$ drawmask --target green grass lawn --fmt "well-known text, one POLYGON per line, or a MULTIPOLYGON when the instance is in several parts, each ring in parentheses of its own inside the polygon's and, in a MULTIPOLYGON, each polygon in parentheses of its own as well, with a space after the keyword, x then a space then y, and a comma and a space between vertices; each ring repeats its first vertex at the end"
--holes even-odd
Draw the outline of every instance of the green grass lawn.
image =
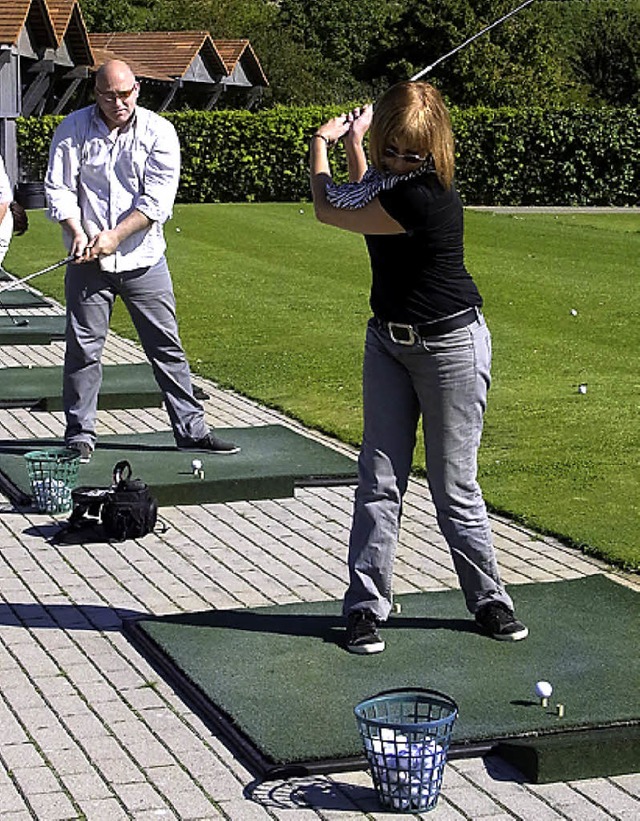
MULTIPOLYGON (((485 297, 485 313, 494 338, 494 377, 481 452, 481 481, 488 505, 542 532, 553 533, 620 566, 640 568, 639 509, 640 505, 638 412, 640 404, 638 260, 640 256, 640 218, 636 215, 500 215, 466 212, 467 263, 485 297), (578 384, 587 384, 587 393, 579 393, 578 384)), ((369 268, 363 239, 316 223, 309 204, 220 204, 178 206, 166 230, 183 340, 194 371, 356 445, 361 435, 360 374, 364 328, 368 315, 369 268)), ((4 267, 19 275, 30 273, 65 255, 58 231, 40 212, 30 212, 31 228, 25 236, 14 239, 4 267)), ((36 278, 31 284, 62 300, 62 271, 36 278)), ((114 313, 113 330, 136 338, 121 304, 114 313)), ((424 460, 421 446, 414 465, 419 471, 424 460)))

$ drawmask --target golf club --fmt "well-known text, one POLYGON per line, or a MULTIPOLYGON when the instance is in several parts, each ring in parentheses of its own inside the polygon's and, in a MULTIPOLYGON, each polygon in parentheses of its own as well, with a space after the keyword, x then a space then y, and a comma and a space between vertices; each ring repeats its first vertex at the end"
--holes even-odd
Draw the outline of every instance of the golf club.
POLYGON ((0 294, 5 291, 12 290, 20 286, 34 278, 56 269, 74 260, 76 258, 72 255, 70 255, 65 258, 45 268, 20 279, 15 279, 10 282, 1 284, 0 287, 0 294))
POLYGON ((409 81, 415 81, 421 78, 426 74, 432 71, 434 67, 455 54, 485 33, 491 29, 497 26, 532 3, 535 0, 526 0, 517 7, 512 10, 478 32, 466 40, 461 44, 452 50, 440 57, 433 63, 420 71, 411 77, 409 81))

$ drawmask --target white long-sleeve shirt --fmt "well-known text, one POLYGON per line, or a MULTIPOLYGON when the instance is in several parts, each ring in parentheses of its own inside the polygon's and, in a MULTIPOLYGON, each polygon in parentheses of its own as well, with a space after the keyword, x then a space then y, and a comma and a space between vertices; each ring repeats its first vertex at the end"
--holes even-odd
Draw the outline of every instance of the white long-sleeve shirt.
POLYGON ((80 221, 89 239, 104 230, 110 230, 133 211, 138 210, 151 220, 151 226, 124 239, 115 253, 100 258, 101 267, 107 271, 120 272, 153 265, 161 258, 166 246, 162 226, 171 215, 179 180, 180 166, 180 146, 174 127, 169 121, 144 108, 136 107, 134 116, 124 129, 110 130, 101 117, 97 106, 93 105, 69 114, 56 129, 51 146, 45 184, 49 217, 57 223, 70 218, 80 221))
POLYGON ((13 231, 13 217, 9 205, 13 198, 11 184, 5 169, 4 163, 2 157, 0 157, 0 212, 5 212, 0 214, 0 267, 2 264, 10 243, 13 231))
POLYGON ((10 203, 13 199, 12 188, 5 167, 2 157, 0 155, 0 203, 10 203))

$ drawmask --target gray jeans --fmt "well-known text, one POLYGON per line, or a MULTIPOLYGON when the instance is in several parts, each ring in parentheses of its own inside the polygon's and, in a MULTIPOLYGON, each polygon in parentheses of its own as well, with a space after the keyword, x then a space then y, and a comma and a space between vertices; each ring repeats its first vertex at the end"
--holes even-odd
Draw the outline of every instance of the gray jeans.
POLYGON ((439 526, 447 542, 469 612, 493 600, 513 605, 500 580, 487 512, 477 480, 477 458, 490 379, 491 337, 482 315, 470 325, 442 335, 418 340, 412 346, 395 343, 372 319, 367 328, 363 374, 364 431, 359 460, 359 482, 356 492, 348 559, 350 583, 344 598, 343 613, 368 608, 382 621, 388 617, 392 604, 392 573, 401 520, 402 500, 408 484, 419 418, 422 413, 428 481, 439 526))
POLYGON ((63 399, 66 417, 66 443, 84 441, 94 445, 98 395, 102 379, 101 357, 108 332, 110 319, 116 295, 122 298, 132 319, 163 396, 174 434, 179 437, 200 438, 208 432, 203 406, 193 397, 190 371, 179 336, 171 277, 165 257, 151 267, 118 273, 104 272, 97 263, 69 264, 64 282, 67 314, 63 388, 63 399))

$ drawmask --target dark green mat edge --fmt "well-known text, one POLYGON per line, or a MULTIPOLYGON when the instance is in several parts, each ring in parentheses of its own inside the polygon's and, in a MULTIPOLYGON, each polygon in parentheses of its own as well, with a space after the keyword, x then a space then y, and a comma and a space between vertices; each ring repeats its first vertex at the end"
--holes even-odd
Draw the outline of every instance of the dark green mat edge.
MULTIPOLYGON (((139 624, 164 618, 146 615, 123 620, 122 633, 184 701, 201 719, 210 730, 220 736, 230 749, 255 776, 268 780, 283 778, 304 777, 369 769, 365 756, 299 761, 292 763, 277 763, 261 752, 248 736, 237 727, 232 717, 215 705, 209 697, 176 665, 169 659, 164 651, 139 624)), ((611 732, 616 731, 615 745, 631 747, 640 736, 640 722, 622 722, 585 728, 528 733, 514 736, 503 736, 476 742, 451 743, 447 760, 457 760, 496 754, 520 771, 529 782, 539 783, 618 775, 628 771, 614 762, 611 767, 592 767, 587 774, 571 774, 560 778, 554 777, 548 763, 549 757, 553 762, 557 754, 563 755, 563 748, 588 739, 589 747, 596 747, 604 753, 611 743, 611 732)))

